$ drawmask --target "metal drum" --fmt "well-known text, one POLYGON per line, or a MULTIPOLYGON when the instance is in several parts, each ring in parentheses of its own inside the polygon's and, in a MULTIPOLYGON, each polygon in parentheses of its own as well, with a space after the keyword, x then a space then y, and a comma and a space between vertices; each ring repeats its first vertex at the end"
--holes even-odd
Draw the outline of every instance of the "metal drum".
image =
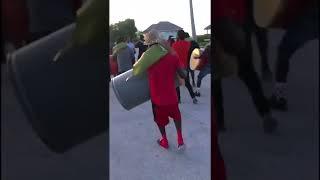
POLYGON ((8 62, 9 76, 21 105, 32 127, 44 143, 53 151, 61 153, 66 151, 78 144, 82 143, 106 131, 108 124, 108 104, 107 100, 108 90, 108 66, 105 59, 108 57, 106 45, 102 45, 83 47, 70 50, 58 61, 54 63, 53 58, 56 54, 65 44, 70 38, 76 25, 72 24, 14 52, 11 56, 8 62))
POLYGON ((133 71, 132 69, 115 77, 111 79, 111 81, 112 87, 117 98, 121 105, 127 110, 129 110, 149 100, 150 100, 150 96, 149 87, 147 76, 146 74, 139 76, 131 76, 133 75, 133 71))
MULTIPOLYGON (((133 70, 131 69, 126 72, 115 77, 111 79, 111 81, 112 87, 117 98, 120 103, 126 110, 130 110, 135 107, 144 103, 150 100, 150 96, 149 85, 146 73, 140 76, 133 76, 133 70)), ((175 84, 177 88, 179 85, 179 81, 176 77, 176 79, 175 84)))

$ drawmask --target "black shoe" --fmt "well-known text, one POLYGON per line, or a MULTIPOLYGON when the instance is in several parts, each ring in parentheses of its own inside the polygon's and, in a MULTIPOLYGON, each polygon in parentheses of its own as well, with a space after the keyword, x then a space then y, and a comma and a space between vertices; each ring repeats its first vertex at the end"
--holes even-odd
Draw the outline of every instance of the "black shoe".
POLYGON ((200 95, 201 97, 200 92, 195 92, 195 96, 200 97, 200 95))
POLYGON ((264 131, 266 134, 270 134, 274 132, 274 130, 275 132, 278 126, 278 123, 276 119, 270 116, 263 119, 263 127, 264 131))
POLYGON ((269 101, 270 105, 270 107, 276 110, 282 111, 284 112, 288 110, 287 100, 284 98, 278 98, 274 95, 272 95, 269 101))
POLYGON ((195 98, 193 98, 193 104, 198 104, 198 100, 195 98))

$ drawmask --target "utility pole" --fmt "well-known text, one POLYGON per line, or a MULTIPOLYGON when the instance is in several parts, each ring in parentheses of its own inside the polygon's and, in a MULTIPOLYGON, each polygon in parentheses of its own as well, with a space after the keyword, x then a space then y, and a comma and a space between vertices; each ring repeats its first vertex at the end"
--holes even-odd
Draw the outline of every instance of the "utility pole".
POLYGON ((197 40, 195 26, 194 20, 193 9, 192 0, 189 0, 190 8, 191 23, 192 31, 192 38, 196 41, 197 40))

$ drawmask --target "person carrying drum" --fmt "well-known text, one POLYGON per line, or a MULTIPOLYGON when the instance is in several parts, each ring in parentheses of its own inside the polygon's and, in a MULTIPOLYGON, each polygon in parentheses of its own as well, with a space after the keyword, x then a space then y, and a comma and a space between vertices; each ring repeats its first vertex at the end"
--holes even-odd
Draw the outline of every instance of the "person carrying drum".
MULTIPOLYGON (((169 117, 173 118, 176 127, 177 133, 178 150, 184 149, 184 143, 182 135, 181 122, 181 115, 178 104, 178 99, 177 94, 175 88, 176 88, 175 79, 177 75, 184 79, 186 78, 186 73, 180 61, 176 54, 172 51, 168 50, 168 53, 161 57, 158 61, 153 64, 147 69, 147 73, 149 84, 154 120, 158 127, 160 131, 162 137, 157 141, 159 145, 165 149, 169 148, 165 127, 169 122, 169 117)), ((156 45, 159 45, 164 48, 168 48, 166 46, 161 44, 161 41, 158 32, 152 30, 145 34, 145 43, 151 48, 156 45)), ((144 53, 148 53, 149 48, 148 50, 144 53)))
MULTIPOLYGON (((181 63, 186 70, 188 70, 187 69, 189 62, 189 53, 191 45, 191 42, 185 40, 185 33, 183 30, 179 30, 177 33, 177 41, 174 43, 173 43, 172 47, 177 54, 181 63)), ((187 78, 185 82, 185 86, 186 86, 192 99, 194 104, 198 104, 198 100, 197 100, 194 92, 190 82, 188 75, 187 78)), ((180 90, 181 89, 177 88, 177 92, 179 100, 180 102, 180 90)))

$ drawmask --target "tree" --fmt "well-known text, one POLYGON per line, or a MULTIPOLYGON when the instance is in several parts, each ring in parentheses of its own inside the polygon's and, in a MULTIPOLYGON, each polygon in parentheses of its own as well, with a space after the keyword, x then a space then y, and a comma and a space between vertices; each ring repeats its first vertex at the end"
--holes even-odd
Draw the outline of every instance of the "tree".
POLYGON ((136 35, 137 29, 135 25, 135 21, 132 19, 126 19, 125 21, 121 21, 117 23, 113 24, 112 23, 109 27, 109 34, 110 32, 109 39, 111 42, 115 42, 119 37, 125 37, 133 39, 137 38, 136 37, 136 35))

